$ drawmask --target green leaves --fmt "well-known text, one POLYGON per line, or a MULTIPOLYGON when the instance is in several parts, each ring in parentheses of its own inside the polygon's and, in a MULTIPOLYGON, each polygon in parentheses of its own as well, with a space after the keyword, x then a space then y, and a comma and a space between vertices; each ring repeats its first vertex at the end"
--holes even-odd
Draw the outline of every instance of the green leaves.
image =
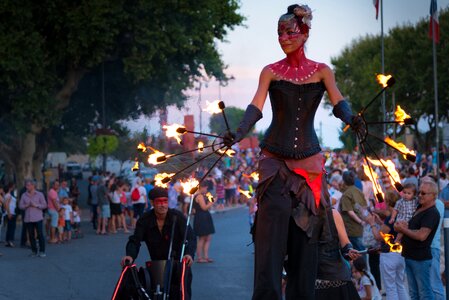
POLYGON ((88 140, 88 144, 87 151, 90 156, 94 157, 103 154, 110 154, 115 151, 118 147, 118 143, 119 141, 116 135, 98 135, 98 136, 94 136, 89 138, 88 140))
MULTIPOLYGON (((407 25, 394 28, 384 37, 385 53, 385 73, 393 75, 396 79, 396 84, 392 89, 388 89, 386 95, 386 111, 391 115, 394 110, 393 103, 393 92, 395 100, 395 105, 399 105, 416 120, 423 116, 435 116, 432 50, 432 42, 428 37, 428 17, 414 25, 407 25)), ((366 36, 355 41, 344 50, 342 54, 332 60, 335 70, 336 79, 342 94, 350 100, 354 112, 360 110, 382 88, 376 83, 375 75, 381 71, 381 60, 380 56, 381 46, 380 36, 366 36)), ((449 59, 447 52, 449 37, 449 8, 440 12, 440 22, 441 42, 437 46, 439 93, 439 104, 440 118, 447 118, 447 112, 449 108, 449 90, 445 87, 449 86, 449 59)), ((423 150, 427 149, 432 145, 435 123, 432 119, 431 126, 431 131, 423 138, 414 126, 415 135, 418 139, 417 145, 423 150)), ((370 121, 379 121, 384 118, 381 113, 380 99, 367 110, 365 118, 370 121)), ((381 127, 369 126, 373 132, 381 132, 381 127)), ((388 134, 393 135, 393 126, 388 126, 388 134)))

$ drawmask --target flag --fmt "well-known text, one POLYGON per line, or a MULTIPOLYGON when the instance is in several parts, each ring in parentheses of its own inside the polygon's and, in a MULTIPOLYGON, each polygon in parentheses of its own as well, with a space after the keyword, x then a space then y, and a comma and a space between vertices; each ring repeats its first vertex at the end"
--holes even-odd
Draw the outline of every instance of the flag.
POLYGON ((376 20, 378 19, 379 7, 379 0, 373 0, 373 4, 376 10, 376 20))
POLYGON ((435 29, 435 38, 434 42, 439 44, 439 25, 438 14, 437 1, 435 0, 431 0, 430 11, 429 33, 429 38, 433 39, 434 38, 433 29, 435 29))

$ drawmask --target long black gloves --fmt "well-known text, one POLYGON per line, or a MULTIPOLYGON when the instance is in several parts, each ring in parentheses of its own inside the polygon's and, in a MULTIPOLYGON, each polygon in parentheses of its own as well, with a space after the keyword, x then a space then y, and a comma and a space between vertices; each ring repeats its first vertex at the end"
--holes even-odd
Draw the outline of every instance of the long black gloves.
POLYGON ((231 147, 234 144, 242 140, 255 124, 259 120, 263 117, 262 113, 255 105, 249 104, 245 112, 244 116, 239 125, 237 129, 235 134, 229 131, 226 132, 223 138, 225 146, 231 147))
POLYGON ((338 117, 340 119, 346 124, 350 125, 350 126, 358 135, 362 136, 362 137, 366 135, 366 126, 365 122, 361 116, 359 115, 353 115, 352 111, 347 101, 345 100, 341 100, 334 106, 333 111, 334 116, 338 117))

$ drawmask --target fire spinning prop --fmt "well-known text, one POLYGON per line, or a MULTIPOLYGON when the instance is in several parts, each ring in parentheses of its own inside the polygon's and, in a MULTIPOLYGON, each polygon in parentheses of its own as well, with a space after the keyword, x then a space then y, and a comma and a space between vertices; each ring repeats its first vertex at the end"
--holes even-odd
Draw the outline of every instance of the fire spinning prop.
MULTIPOLYGON (((404 158, 412 162, 416 161, 416 155, 414 151, 407 148, 404 144, 395 142, 395 141, 388 137, 382 139, 369 131, 369 125, 380 124, 388 124, 409 125, 414 124, 414 121, 399 105, 394 113, 395 117, 395 121, 390 121, 372 122, 366 121, 364 115, 366 111, 381 94, 388 88, 392 87, 396 80, 390 75, 384 76, 386 75, 379 74, 377 76, 377 80, 383 87, 381 91, 377 93, 375 97, 364 107, 361 110, 358 114, 362 119, 365 125, 366 131, 362 134, 357 132, 357 137, 359 141, 361 152, 364 157, 364 165, 363 163, 364 172, 373 184, 373 188, 378 202, 384 202, 384 196, 376 173, 372 166, 383 168, 387 173, 391 183, 399 192, 402 191, 403 187, 400 182, 399 175, 396 170, 394 164, 391 160, 384 160, 379 157, 368 142, 367 139, 368 136, 372 137, 388 146, 403 155, 404 158), (372 159, 367 156, 367 148, 375 155, 376 159, 372 159)), ((344 128, 345 132, 349 127, 349 125, 344 128)))
MULTIPOLYGON (((167 138, 175 138, 178 144, 182 144, 181 136, 187 133, 195 134, 215 138, 211 145, 206 145, 202 142, 199 142, 197 148, 174 154, 166 154, 148 145, 141 143, 137 146, 137 150, 143 153, 148 153, 147 162, 152 165, 157 165, 162 164, 174 157, 194 152, 203 153, 208 149, 211 149, 211 152, 202 156, 194 162, 186 166, 174 173, 160 173, 155 175, 155 185, 160 187, 167 188, 169 182, 181 173, 199 163, 214 154, 218 155, 218 157, 206 173, 198 180, 193 177, 181 182, 184 193, 189 194, 191 198, 187 220, 187 226, 189 225, 193 201, 193 195, 198 191, 200 184, 209 174, 224 155, 231 157, 235 156, 235 151, 224 145, 223 136, 193 131, 187 129, 184 125, 176 124, 162 126, 167 138)), ((203 110, 213 114, 222 114, 226 127, 227 132, 231 132, 225 112, 225 105, 223 101, 217 100, 211 103, 206 100, 206 108, 203 110)), ((213 197, 209 192, 206 196, 209 202, 215 202, 213 197)), ((258 174, 254 172, 248 176, 258 180, 258 174)), ((139 170, 137 160, 132 170, 135 171, 139 170)), ((246 191, 239 191, 249 198, 252 196, 246 191)), ((181 257, 183 257, 185 248, 184 242, 182 249, 181 257)), ((183 240, 186 241, 186 235, 183 240)))

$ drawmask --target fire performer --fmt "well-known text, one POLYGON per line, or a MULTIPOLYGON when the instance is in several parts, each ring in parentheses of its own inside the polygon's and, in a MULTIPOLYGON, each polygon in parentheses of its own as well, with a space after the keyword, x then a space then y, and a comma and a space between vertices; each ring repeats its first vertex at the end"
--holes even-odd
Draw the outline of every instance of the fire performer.
POLYGON ((225 142, 228 146, 241 140, 262 116, 262 111, 268 92, 270 97, 273 114, 273 120, 260 146, 262 150, 259 162, 260 181, 257 189, 258 209, 254 228, 255 254, 255 277, 253 299, 281 299, 281 276, 286 254, 289 258, 285 265, 288 275, 288 281, 286 289, 286 299, 314 299, 314 289, 317 265, 317 244, 320 239, 332 240, 326 213, 330 208, 324 173, 324 159, 314 127, 314 117, 323 95, 327 91, 335 115, 361 134, 365 128, 362 118, 353 115, 348 103, 344 99, 336 85, 333 72, 327 65, 310 60, 305 56, 304 45, 308 38, 311 26, 312 12, 307 5, 290 5, 286 13, 280 17, 278 24, 279 44, 286 55, 284 59, 264 67, 260 76, 258 89, 235 134, 228 132, 225 136, 225 142))
MULTIPOLYGON (((194 256, 196 249, 196 238, 191 227, 186 228, 186 219, 180 211, 168 208, 168 193, 165 188, 156 187, 148 193, 152 203, 153 209, 143 214, 137 222, 134 234, 130 236, 126 248, 126 254, 121 261, 122 267, 128 262, 134 262, 138 255, 140 247, 142 241, 146 243, 150 256, 153 261, 158 260, 166 260, 172 247, 171 255, 174 261, 180 262, 181 249, 184 241, 184 234, 187 229, 187 241, 185 254, 182 261, 186 264, 185 289, 184 299, 191 299, 191 284, 192 278, 190 266, 192 265, 194 256), (174 242, 170 245, 171 240, 174 242)), ((180 291, 181 287, 182 273, 180 264, 173 263, 173 273, 170 289, 170 299, 181 299, 180 291)))

